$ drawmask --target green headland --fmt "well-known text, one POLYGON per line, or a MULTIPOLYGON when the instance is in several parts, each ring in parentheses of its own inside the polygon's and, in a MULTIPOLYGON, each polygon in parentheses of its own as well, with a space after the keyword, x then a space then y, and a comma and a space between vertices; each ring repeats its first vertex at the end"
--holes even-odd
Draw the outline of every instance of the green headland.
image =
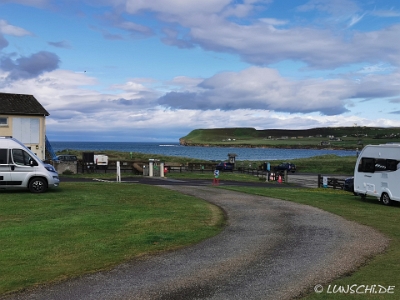
POLYGON ((379 144, 400 142, 400 127, 368 127, 354 126, 352 127, 326 127, 306 129, 268 129, 258 130, 254 128, 225 128, 203 129, 195 129, 179 140, 181 145, 190 146, 246 147, 284 148, 323 149, 361 149, 364 145, 371 144, 379 144))

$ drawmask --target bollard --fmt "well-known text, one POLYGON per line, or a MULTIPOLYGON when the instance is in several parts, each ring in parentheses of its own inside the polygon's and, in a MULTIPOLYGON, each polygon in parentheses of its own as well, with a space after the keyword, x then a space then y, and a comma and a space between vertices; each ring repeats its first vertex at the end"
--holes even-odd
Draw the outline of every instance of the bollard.
POLYGON ((153 160, 150 159, 149 162, 149 177, 153 177, 153 160))
POLYGON ((160 162, 160 177, 164 177, 164 162, 160 162))
POLYGON ((117 161, 116 166, 117 176, 116 180, 117 182, 121 182, 121 174, 120 167, 120 163, 121 162, 117 161))

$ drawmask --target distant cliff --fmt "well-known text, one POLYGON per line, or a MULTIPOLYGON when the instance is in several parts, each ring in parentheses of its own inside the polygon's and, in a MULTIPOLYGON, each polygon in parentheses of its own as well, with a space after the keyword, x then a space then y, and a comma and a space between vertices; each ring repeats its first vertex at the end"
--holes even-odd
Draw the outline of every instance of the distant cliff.
POLYGON ((295 130, 281 129, 270 129, 258 130, 254 128, 226 128, 204 129, 196 129, 192 131, 187 135, 179 139, 180 144, 186 146, 232 147, 277 148, 294 148, 309 149, 325 149, 329 148, 336 149, 351 149, 360 148, 369 143, 375 144, 389 142, 400 142, 400 128, 360 127, 322 127, 316 128, 295 130))

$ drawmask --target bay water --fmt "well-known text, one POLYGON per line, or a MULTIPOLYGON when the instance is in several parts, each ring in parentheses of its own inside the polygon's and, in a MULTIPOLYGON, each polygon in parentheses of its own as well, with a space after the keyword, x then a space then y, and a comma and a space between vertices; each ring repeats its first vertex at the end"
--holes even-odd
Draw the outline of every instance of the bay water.
POLYGON ((102 152, 108 150, 126 152, 136 152, 148 154, 155 154, 169 156, 185 157, 213 161, 223 161, 228 159, 228 154, 233 153, 237 155, 236 160, 265 161, 277 160, 286 161, 299 158, 306 158, 323 155, 332 154, 339 156, 356 156, 356 150, 352 151, 348 150, 330 150, 326 149, 322 150, 310 149, 288 149, 266 148, 219 147, 182 146, 178 143, 170 143, 126 142, 62 142, 52 141, 51 146, 55 152, 70 149, 85 152, 95 152, 95 154, 102 154, 102 152))

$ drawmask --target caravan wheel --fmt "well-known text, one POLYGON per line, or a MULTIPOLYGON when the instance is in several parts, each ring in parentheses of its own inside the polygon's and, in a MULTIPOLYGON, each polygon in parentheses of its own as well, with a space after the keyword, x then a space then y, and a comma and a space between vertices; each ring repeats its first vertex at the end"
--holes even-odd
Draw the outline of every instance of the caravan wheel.
POLYGON ((381 202, 385 205, 389 206, 392 205, 392 201, 387 193, 383 193, 381 197, 381 202))

